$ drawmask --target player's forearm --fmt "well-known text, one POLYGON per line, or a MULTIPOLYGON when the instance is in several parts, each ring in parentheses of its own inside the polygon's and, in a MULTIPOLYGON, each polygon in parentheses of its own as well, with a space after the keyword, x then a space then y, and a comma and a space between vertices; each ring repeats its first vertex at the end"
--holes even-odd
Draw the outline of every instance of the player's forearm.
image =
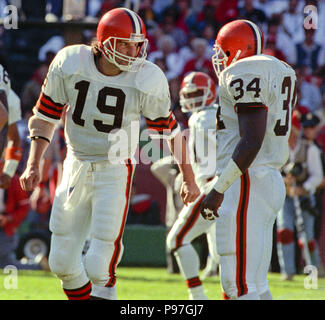
POLYGON ((167 142, 171 151, 174 156, 175 159, 181 172, 183 177, 183 181, 195 181, 195 179, 192 167, 190 163, 190 159, 186 142, 184 138, 180 132, 171 140, 167 142))
POLYGON ((232 158, 242 172, 245 172, 250 166, 256 157, 262 145, 264 138, 266 130, 267 116, 267 111, 263 108, 248 107, 248 109, 244 109, 238 112, 239 129, 240 129, 241 138, 235 149, 233 153, 232 158))
POLYGON ((22 156, 22 152, 21 143, 19 135, 17 128, 16 123, 12 124, 8 126, 8 131, 7 135, 8 137, 8 141, 5 153, 5 161, 4 165, 3 172, 12 178, 16 171, 22 156))
POLYGON ((40 162, 53 136, 55 128, 55 125, 51 123, 38 118, 36 116, 32 116, 29 121, 28 125, 30 133, 31 142, 31 146, 28 160, 26 164, 39 167, 40 162))
POLYGON ((32 140, 31 143, 29 155, 27 162, 27 165, 32 166, 38 167, 39 168, 41 160, 49 144, 48 142, 42 139, 38 139, 36 140, 32 140))
POLYGON ((239 141, 233 153, 232 158, 242 172, 245 172, 250 166, 256 157, 261 147, 262 143, 260 143, 264 140, 260 141, 259 141, 255 139, 251 139, 244 137, 239 141))
POLYGON ((8 126, 8 142, 7 147, 10 148, 21 148, 21 141, 17 127, 16 123, 13 123, 8 126))
POLYGON ((241 111, 238 114, 239 126, 241 138, 236 146, 231 158, 223 171, 214 187, 215 190, 220 193, 224 193, 250 166, 256 157, 262 145, 265 136, 267 115, 263 108, 246 109, 246 113, 241 111))

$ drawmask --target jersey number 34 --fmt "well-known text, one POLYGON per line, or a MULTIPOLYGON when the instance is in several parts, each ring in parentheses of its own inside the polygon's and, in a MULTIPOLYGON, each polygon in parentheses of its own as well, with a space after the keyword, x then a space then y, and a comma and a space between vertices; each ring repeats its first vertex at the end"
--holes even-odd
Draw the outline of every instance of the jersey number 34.
MULTIPOLYGON (((288 76, 283 79, 281 87, 281 94, 286 95, 282 103, 282 109, 285 113, 285 123, 281 125, 281 119, 278 119, 274 127, 274 132, 276 136, 284 136, 287 134, 289 127, 289 121, 291 116, 291 112, 295 105, 296 99, 296 84, 295 82, 293 93, 291 97, 291 91, 292 83, 291 78, 292 77, 288 76)), ((259 97, 261 89, 259 85, 260 83, 259 78, 254 78, 249 84, 246 89, 246 91, 254 91, 255 93, 254 97, 259 97)), ((235 80, 231 83, 231 87, 232 86, 237 83, 240 85, 235 88, 240 93, 234 97, 235 101, 244 96, 243 84, 243 80, 239 78, 235 80)), ((221 110, 219 105, 217 113, 217 118, 218 130, 225 129, 225 125, 221 118, 221 110)))

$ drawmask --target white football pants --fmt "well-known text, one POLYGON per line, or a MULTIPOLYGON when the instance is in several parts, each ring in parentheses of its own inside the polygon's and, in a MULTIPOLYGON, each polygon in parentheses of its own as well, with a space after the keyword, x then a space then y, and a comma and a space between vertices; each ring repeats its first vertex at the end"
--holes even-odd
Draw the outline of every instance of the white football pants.
POLYGON ((226 296, 231 299, 242 298, 246 295, 257 297, 268 290, 267 274, 270 263, 272 251, 272 246, 273 226, 278 212, 284 203, 285 195, 285 188, 282 176, 279 171, 271 168, 264 167, 250 168, 238 179, 230 187, 225 193, 223 202, 218 212, 219 216, 216 220, 215 226, 216 230, 217 250, 220 257, 220 265, 221 283, 226 296))
POLYGON ((50 219, 50 229, 52 233, 51 246, 49 260, 50 268, 62 281, 63 289, 73 289, 81 287, 91 279, 93 285, 111 287, 115 286, 115 269, 122 256, 123 250, 122 237, 128 209, 130 192, 135 166, 129 159, 125 164, 111 164, 107 161, 96 162, 92 163, 78 160, 69 156, 64 163, 63 180, 57 188, 50 219), (86 238, 90 232, 91 243, 88 251, 82 263, 82 251, 86 238))

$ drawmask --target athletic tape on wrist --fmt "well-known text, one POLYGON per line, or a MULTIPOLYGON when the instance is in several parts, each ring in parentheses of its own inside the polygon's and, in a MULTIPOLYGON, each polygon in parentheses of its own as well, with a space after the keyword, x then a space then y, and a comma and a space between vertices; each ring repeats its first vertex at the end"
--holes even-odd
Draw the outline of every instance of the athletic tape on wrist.
POLYGON ((6 160, 4 164, 3 172, 12 178, 14 175, 18 166, 19 162, 19 161, 12 159, 8 159, 10 160, 6 160))
POLYGON ((241 170, 239 168, 232 158, 231 158, 228 164, 219 177, 218 180, 214 186, 214 188, 217 192, 222 193, 223 193, 239 178, 242 174, 241 170))

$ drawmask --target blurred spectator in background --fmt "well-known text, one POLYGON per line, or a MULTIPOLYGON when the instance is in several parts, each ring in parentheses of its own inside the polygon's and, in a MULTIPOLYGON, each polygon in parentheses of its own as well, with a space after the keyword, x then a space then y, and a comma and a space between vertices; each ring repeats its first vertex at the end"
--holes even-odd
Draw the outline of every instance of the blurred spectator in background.
POLYGON ((314 37, 315 33, 315 29, 304 29, 305 36, 304 41, 297 44, 294 59, 294 63, 297 67, 306 66, 308 69, 308 74, 315 72, 319 67, 325 65, 325 55, 324 48, 320 44, 316 43, 314 37))
POLYGON ((275 57, 283 61, 286 61, 286 58, 282 51, 276 47, 276 39, 274 35, 273 34, 269 34, 267 37, 264 50, 264 54, 270 55, 275 57))
POLYGON ((283 53, 285 57, 285 61, 292 66, 293 66, 296 62, 294 58, 295 54, 295 49, 294 44, 291 38, 285 33, 281 24, 281 20, 280 16, 276 15, 277 16, 274 16, 269 20, 267 33, 265 34, 265 38, 271 37, 275 38, 275 47, 283 53))
POLYGON ((216 31, 212 24, 207 24, 203 29, 200 35, 200 36, 208 41, 208 43, 207 56, 211 58, 214 53, 213 48, 215 43, 216 35, 216 31))
MULTIPOLYGON (((314 112, 316 113, 315 114, 320 118, 320 122, 319 126, 322 127, 325 125, 325 92, 323 92, 322 97, 321 108, 320 108, 314 112)), ((324 146, 324 152, 325 150, 325 144, 324 146)))
MULTIPOLYGON (((282 276, 282 280, 291 280, 297 272, 295 261, 295 254, 294 231, 297 217, 296 217, 293 197, 298 196, 303 217, 304 227, 306 233, 312 264, 318 268, 319 276, 324 276, 321 273, 321 263, 319 251, 315 236, 315 217, 320 214, 316 204, 315 194, 316 190, 320 185, 323 179, 322 155, 320 150, 315 143, 319 121, 318 117, 309 112, 301 115, 301 120, 293 126, 289 140, 290 152, 289 164, 284 169, 287 194, 284 206, 282 210, 280 210, 277 221, 277 230, 278 252, 279 262, 282 276), (300 123, 303 129, 302 136, 300 138, 300 123)), ((298 239, 298 245, 302 250, 302 239, 298 239)))
POLYGON ((258 25, 260 28, 264 30, 266 25, 267 25, 268 20, 263 10, 257 9, 254 5, 254 0, 245 0, 244 3, 243 7, 239 8, 239 11, 238 18, 246 19, 251 21, 258 25))
POLYGON ((152 7, 155 12, 157 16, 157 21, 159 21, 160 22, 162 18, 162 14, 165 9, 169 6, 173 4, 174 0, 154 0, 153 6, 152 7))
POLYGON ((157 16, 152 6, 154 1, 152 0, 143 0, 142 2, 141 0, 139 11, 137 12, 139 15, 143 20, 146 26, 147 32, 150 32, 150 29, 156 28, 157 26, 157 16))
POLYGON ((222 25, 234 19, 238 16, 238 0, 207 0, 204 5, 201 11, 197 14, 198 27, 198 31, 201 32, 206 24, 210 24, 214 26, 218 31, 222 25))
POLYGON ((302 66, 295 68, 297 79, 297 88, 299 95, 299 103, 304 106, 308 107, 311 112, 315 112, 321 108, 321 99, 322 101, 320 89, 313 82, 309 81, 307 72, 308 68, 307 66, 301 65, 302 66))
POLYGON ((164 35, 160 37, 157 43, 158 50, 150 53, 148 56, 148 60, 154 63, 158 63, 164 72, 166 76, 169 83, 170 92, 171 96, 171 102, 173 106, 178 100, 179 85, 179 77, 183 69, 183 62, 180 57, 176 51, 176 43, 174 39, 171 35, 164 35))
POLYGON ((300 42, 303 41, 304 37, 304 16, 300 6, 298 6, 299 2, 299 0, 289 0, 288 9, 283 13, 282 18, 282 26, 285 33, 292 39, 295 44, 300 42))
POLYGON ((172 14, 176 19, 176 27, 180 28, 181 29, 187 34, 189 33, 191 29, 195 27, 197 23, 196 17, 196 13, 193 10, 191 6, 191 0, 175 0, 174 3, 165 9, 164 14, 172 14))
POLYGON ((186 44, 187 40, 187 35, 185 31, 177 26, 176 24, 177 20, 177 12, 168 8, 164 11, 162 20, 160 26, 163 31, 166 35, 168 35, 172 36, 176 43, 176 46, 177 50, 186 44))
POLYGON ((116 0, 102 0, 102 2, 99 10, 98 15, 99 18, 108 11, 115 8, 119 7, 123 7, 124 1, 116 0))
POLYGON ((23 113, 28 116, 32 113, 32 109, 35 105, 39 97, 39 96, 43 82, 47 74, 49 66, 46 62, 42 62, 39 66, 35 71, 30 80, 26 82, 21 95, 22 107, 23 113))
POLYGON ((0 268, 3 268, 9 265, 12 265, 19 269, 30 269, 37 270, 44 269, 48 270, 47 257, 42 257, 40 263, 24 264, 17 260, 15 250, 18 244, 18 237, 16 232, 22 222, 26 217, 29 210, 29 194, 21 189, 19 181, 19 176, 15 175, 11 181, 10 187, 6 190, 0 189, 0 268))
POLYGON ((192 71, 200 71, 206 73, 210 76, 215 80, 215 74, 211 60, 211 59, 212 58, 207 56, 208 50, 209 49, 207 40, 202 38, 196 38, 191 41, 191 46, 193 50, 194 56, 193 58, 188 61, 185 65, 182 73, 182 77, 183 77, 188 73, 192 71))
POLYGON ((269 19, 274 15, 280 14, 281 13, 285 10, 287 9, 287 1, 279 0, 258 0, 254 1, 254 6, 255 8, 260 10, 263 11, 267 18, 268 19, 269 19))
POLYGON ((169 35, 163 35, 157 42, 158 50, 151 52, 148 56, 148 60, 155 63, 156 59, 164 59, 166 63, 167 70, 165 74, 169 81, 176 78, 180 75, 182 70, 183 64, 176 50, 176 43, 173 37, 169 35))

